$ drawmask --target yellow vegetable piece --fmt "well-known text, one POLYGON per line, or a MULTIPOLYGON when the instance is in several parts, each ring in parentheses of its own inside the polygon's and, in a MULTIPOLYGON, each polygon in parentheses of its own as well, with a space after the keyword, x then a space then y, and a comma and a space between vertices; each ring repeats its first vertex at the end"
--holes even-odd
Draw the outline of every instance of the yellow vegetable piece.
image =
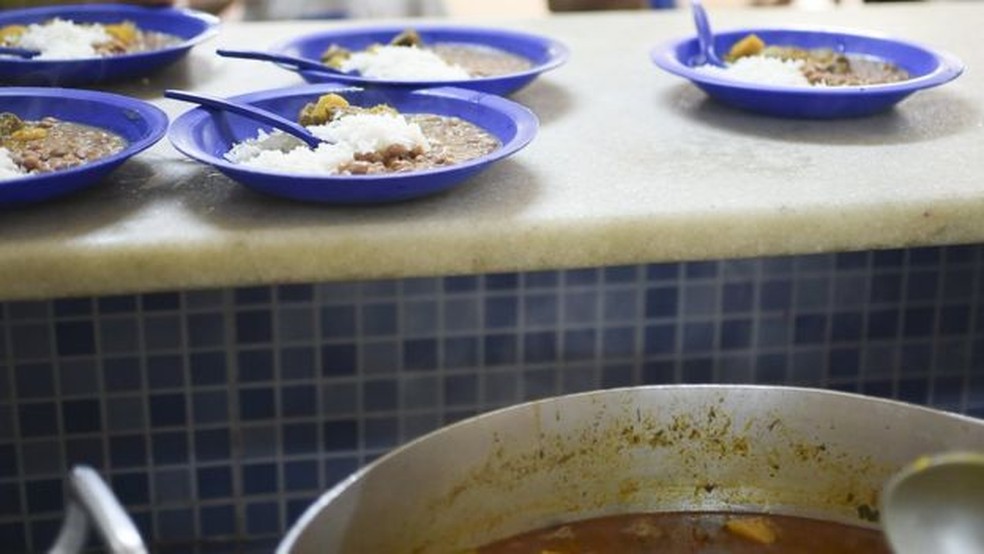
POLYGON ((17 40, 20 36, 26 32, 27 27, 22 25, 8 25, 0 28, 0 41, 8 44, 17 40))
POLYGON ((137 39, 138 33, 138 29, 134 23, 129 21, 124 21, 118 24, 108 24, 104 26, 107 33, 114 39, 119 42, 127 45, 132 43, 137 39))
POLYGON ((10 136, 11 139, 19 141, 27 141, 44 139, 48 133, 47 129, 39 127, 25 127, 14 132, 10 136))
POLYGON ((331 93, 321 96, 316 102, 307 105, 301 110, 299 121, 302 125, 314 125, 323 124, 332 120, 337 112, 350 106, 347 100, 340 95, 331 93))
POLYGON ((772 523, 766 519, 761 517, 730 518, 724 526, 727 531, 740 537, 761 544, 772 544, 777 540, 778 531, 772 523))
POLYGON ((740 40, 731 47, 725 58, 727 62, 732 62, 742 57, 750 56, 760 54, 765 48, 765 42, 755 34, 750 34, 740 40))

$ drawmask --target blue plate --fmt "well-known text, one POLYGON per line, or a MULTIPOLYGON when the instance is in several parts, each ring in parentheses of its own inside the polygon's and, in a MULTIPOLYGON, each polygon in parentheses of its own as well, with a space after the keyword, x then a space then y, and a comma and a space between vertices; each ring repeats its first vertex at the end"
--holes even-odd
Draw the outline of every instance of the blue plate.
POLYGON ((127 147, 118 153, 73 168, 0 181, 0 205, 37 202, 89 187, 98 183, 110 172, 129 158, 155 144, 166 133, 168 118, 163 111, 143 101, 110 93, 70 89, 21 87, 1 87, 0 92, 0 112, 11 112, 26 120, 37 120, 49 115, 66 121, 98 127, 119 134, 128 141, 127 147))
MULTIPOLYGON (((455 43, 494 47, 527 59, 532 63, 532 67, 526 70, 503 75, 451 81, 397 81, 376 79, 353 75, 349 76, 309 71, 298 71, 309 82, 338 82, 366 86, 388 86, 412 88, 423 88, 437 86, 452 86, 502 95, 507 95, 527 85, 543 72, 559 67, 569 58, 569 49, 560 42, 537 35, 508 30, 452 25, 412 25, 419 33, 425 44, 442 43, 455 43)), ((300 36, 274 46, 271 51, 319 61, 322 53, 329 45, 336 44, 351 50, 361 50, 373 44, 387 43, 398 34, 406 29, 406 25, 380 25, 371 27, 341 28, 300 36)))
POLYGON ((35 60, 4 56, 0 57, 0 81, 25 85, 50 86, 68 86, 119 81, 145 76, 180 59, 195 45, 216 35, 218 31, 218 19, 213 16, 192 10, 164 8, 147 8, 114 4, 71 5, 4 11, 0 12, 0 25, 41 23, 55 17, 80 23, 118 23, 124 20, 132 21, 141 29, 167 33, 182 38, 182 42, 159 50, 108 57, 97 57, 68 60, 35 60))
POLYGON ((188 156, 212 166, 243 185, 266 194, 299 200, 344 204, 367 204, 393 202, 435 194, 453 187, 527 145, 537 133, 538 122, 534 114, 523 106, 498 96, 456 88, 445 87, 413 91, 400 88, 363 89, 336 84, 315 84, 260 92, 234 97, 237 101, 249 103, 294 120, 304 105, 329 92, 342 93, 353 105, 366 106, 386 103, 405 113, 427 113, 458 117, 475 124, 498 138, 503 145, 490 154, 461 163, 429 170, 375 175, 318 175, 264 170, 227 161, 223 156, 236 142, 255 137, 259 128, 270 129, 240 116, 198 108, 179 116, 173 123, 168 135, 173 145, 188 156))
POLYGON ((902 82, 860 86, 812 87, 779 86, 731 80, 721 76, 705 74, 694 69, 692 60, 700 53, 696 37, 674 40, 652 50, 651 58, 656 65, 669 72, 688 79, 714 99, 737 108, 779 117, 826 119, 864 116, 887 110, 916 91, 943 84, 958 77, 963 72, 963 64, 954 56, 916 43, 865 32, 825 28, 795 28, 773 29, 748 28, 715 33, 715 47, 718 52, 727 52, 734 43, 751 33, 758 35, 768 45, 797 46, 803 48, 829 48, 838 52, 881 59, 895 64, 909 72, 911 78, 902 82))

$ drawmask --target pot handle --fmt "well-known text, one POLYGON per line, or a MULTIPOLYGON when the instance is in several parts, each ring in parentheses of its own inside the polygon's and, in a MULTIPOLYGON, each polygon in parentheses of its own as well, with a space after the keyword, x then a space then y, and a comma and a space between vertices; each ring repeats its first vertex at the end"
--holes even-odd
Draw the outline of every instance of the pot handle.
POLYGON ((78 554, 85 549, 90 521, 100 534, 110 554, 147 554, 147 550, 138 530, 109 487, 96 471, 87 466, 75 466, 70 472, 66 480, 66 510, 61 529, 53 546, 49 549, 48 554, 78 554))

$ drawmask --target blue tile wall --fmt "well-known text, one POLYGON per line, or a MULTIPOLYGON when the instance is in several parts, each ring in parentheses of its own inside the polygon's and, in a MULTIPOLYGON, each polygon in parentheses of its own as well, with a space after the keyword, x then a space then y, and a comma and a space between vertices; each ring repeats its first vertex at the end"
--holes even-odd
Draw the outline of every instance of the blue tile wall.
POLYGON ((984 245, 882 251, 347 283, 322 283, 0 303, 0 552, 42 552, 54 536, 62 511, 62 476, 68 466, 85 461, 105 474, 149 540, 164 551, 194 542, 276 538, 320 492, 395 446, 450 422, 521 401, 600 388, 655 383, 767 383, 823 387, 905 400, 977 416, 984 416, 984 245))

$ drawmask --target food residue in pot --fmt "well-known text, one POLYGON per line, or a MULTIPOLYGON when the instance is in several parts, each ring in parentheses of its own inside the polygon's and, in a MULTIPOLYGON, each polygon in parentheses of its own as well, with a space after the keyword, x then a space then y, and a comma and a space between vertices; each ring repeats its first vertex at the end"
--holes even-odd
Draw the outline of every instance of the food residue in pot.
POLYGON ((877 530, 818 520, 781 515, 708 512, 667 512, 663 513, 617 515, 577 521, 521 534, 480 547, 468 554, 644 554, 685 554, 718 552, 732 554, 889 554, 890 550, 881 533, 877 530))

